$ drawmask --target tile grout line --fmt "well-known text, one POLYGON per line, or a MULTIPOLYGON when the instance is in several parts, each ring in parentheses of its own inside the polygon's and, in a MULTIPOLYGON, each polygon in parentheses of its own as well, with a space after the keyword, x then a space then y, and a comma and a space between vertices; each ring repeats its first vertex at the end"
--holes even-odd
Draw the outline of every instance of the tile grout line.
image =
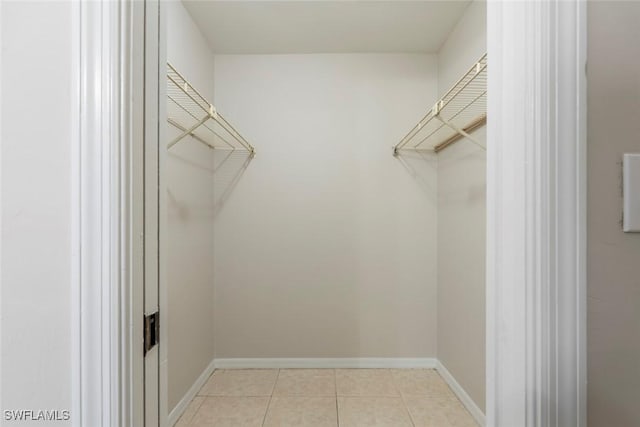
MULTIPOLYGON (((434 388, 427 394, 419 396, 429 399, 442 399, 449 402, 455 402, 456 407, 460 406, 462 410, 460 414, 472 419, 475 425, 477 424, 468 410, 461 402, 437 370, 428 369, 435 373, 436 383, 444 382, 445 388, 441 390, 439 387, 436 388, 444 393, 436 392, 434 388)), ((404 369, 400 370, 387 367, 384 371, 391 376, 391 384, 397 393, 395 397, 399 397, 405 410, 407 415, 409 415, 410 425, 416 427, 416 420, 409 409, 406 398, 414 395, 410 393, 406 395, 402 392, 401 384, 404 376, 393 375, 397 371, 404 371, 404 369)), ((269 395, 252 396, 242 395, 242 397, 269 397, 263 418, 262 425, 264 427, 270 411, 270 406, 273 400, 282 369, 276 368, 276 376, 269 395)), ((237 396, 197 394, 190 403, 198 398, 202 398, 194 409, 193 415, 188 421, 186 425, 191 426, 206 400, 213 398, 233 398, 237 396)), ((339 398, 337 373, 338 369, 331 368, 334 374, 334 385, 336 418, 337 426, 339 427, 341 422, 339 414, 339 398)), ((376 396, 342 396, 345 398, 363 399, 380 397, 381 398, 394 398, 388 394, 376 396)), ((204 389, 215 373, 224 373, 214 371, 200 390, 204 389)), ((451 422, 449 415, 444 413, 445 419, 449 422, 451 422)), ((419 369, 414 372, 423 371, 423 369, 419 369)))
MULTIPOLYGON (((479 426, 478 422, 475 419, 453 390, 449 384, 443 377, 440 372, 436 369, 435 372, 439 379, 444 382, 446 386, 449 391, 449 397, 446 396, 442 396, 443 399, 447 399, 455 401, 462 409, 468 416, 468 417, 472 419, 475 424, 479 426)), ((445 416, 449 421, 449 416, 445 414, 445 416)))
POLYGON ((338 402, 337 383, 337 369, 333 369, 334 373, 334 385, 335 397, 336 415, 337 427, 340 427, 340 423, 339 410, 338 402))
POLYGON ((206 397, 207 396, 206 394, 202 394, 206 386, 212 378, 213 376, 216 371, 215 367, 214 369, 202 386, 199 389, 194 397, 194 398, 200 396, 206 397))
MULTIPOLYGON (((186 425, 188 427, 192 425, 194 420, 200 409, 206 400, 211 397, 206 395, 200 394, 207 384, 211 379, 216 370, 215 368, 211 373, 207 379, 197 392, 190 402, 189 405, 198 398, 202 398, 200 403, 189 420, 186 425)), ((176 423, 173 427, 179 423, 184 413, 183 413, 176 423)))
MULTIPOLYGON (((192 401, 199 397, 202 397, 200 404, 198 404, 193 414, 189 420, 186 425, 187 427, 191 425, 192 425, 193 421, 199 410, 203 404, 207 397, 203 396, 200 396, 196 395, 192 400, 192 401)), ((180 421, 178 418, 178 422, 180 421)))
POLYGON ((410 421, 413 427, 416 427, 416 423, 408 407, 404 398, 404 395, 401 390, 398 386, 396 382, 395 376, 393 375, 393 371, 390 370, 389 374, 390 373, 394 386, 399 394, 403 405, 406 411, 409 416, 410 421))
POLYGON ((280 369, 277 369, 277 372, 276 379, 272 387, 271 393, 270 393, 269 397, 269 401, 263 418, 262 427, 264 427, 270 407, 270 406, 273 396, 279 377, 280 371, 280 369))

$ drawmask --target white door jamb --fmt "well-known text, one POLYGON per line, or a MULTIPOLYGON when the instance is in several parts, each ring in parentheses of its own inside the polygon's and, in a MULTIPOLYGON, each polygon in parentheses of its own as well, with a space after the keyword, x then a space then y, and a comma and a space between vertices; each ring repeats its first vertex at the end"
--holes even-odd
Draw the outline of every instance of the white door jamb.
POLYGON ((487 425, 494 427, 584 427, 586 423, 586 213, 586 74, 586 2, 579 0, 530 0, 522 2, 488 1, 488 54, 490 65, 488 76, 488 111, 487 218, 487 425))
POLYGON ((142 143, 141 96, 143 85, 142 63, 140 49, 144 47, 143 24, 144 11, 142 2, 117 2, 103 0, 74 3, 74 53, 77 108, 74 112, 74 124, 77 129, 72 146, 72 282, 73 313, 72 366, 73 374, 71 422, 73 426, 138 427, 144 424, 144 376, 142 366, 142 281, 141 201, 134 197, 141 157, 135 153, 142 143))

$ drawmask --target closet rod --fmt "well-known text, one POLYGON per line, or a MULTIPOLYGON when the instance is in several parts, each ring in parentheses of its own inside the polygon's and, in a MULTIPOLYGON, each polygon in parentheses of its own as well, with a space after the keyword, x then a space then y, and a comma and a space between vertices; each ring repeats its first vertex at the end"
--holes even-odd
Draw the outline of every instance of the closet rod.
MULTIPOLYGON (((464 135, 457 133, 446 140, 433 147, 433 151, 437 153, 441 151, 464 137, 464 135)), ((487 118, 486 114, 485 114, 472 121, 469 125, 463 129, 466 133, 470 133, 486 124, 487 118)))

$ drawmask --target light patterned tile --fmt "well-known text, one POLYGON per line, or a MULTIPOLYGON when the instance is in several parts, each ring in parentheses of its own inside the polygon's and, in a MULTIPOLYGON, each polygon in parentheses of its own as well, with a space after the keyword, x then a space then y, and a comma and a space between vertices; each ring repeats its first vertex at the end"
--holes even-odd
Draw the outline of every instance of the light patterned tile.
POLYGON ((189 426, 190 422, 201 405, 206 398, 201 396, 195 396, 189 404, 175 425, 175 427, 185 427, 189 426))
POLYGON ((405 396, 404 400, 414 423, 416 427, 479 427, 474 419, 459 401, 447 398, 433 397, 405 396))
POLYGON ((390 371, 385 369, 338 369, 336 372, 336 383, 338 396, 369 396, 392 397, 400 396, 394 384, 390 371))
POLYGON ((336 396, 335 373, 334 369, 281 369, 279 373, 273 396, 336 396))
POLYGON ((479 427, 478 423, 475 420, 472 416, 464 407, 461 403, 458 403, 456 408, 447 413, 447 417, 451 423, 452 427, 479 427))
POLYGON ((336 397, 281 397, 273 396, 270 402, 264 426, 267 427, 337 427, 337 420, 336 397))
MULTIPOLYGON (((440 405, 442 399, 438 398, 410 396, 404 397, 405 404, 416 427, 452 427, 447 417, 444 408, 440 405)), ((449 398, 444 400, 450 402, 449 398)))
POLYGON ((200 391, 198 395, 215 396, 271 396, 278 373, 278 369, 241 369, 235 370, 216 370, 200 391))
POLYGON ((457 399, 453 392, 439 374, 433 369, 392 369, 391 374, 396 385, 402 396, 418 396, 445 397, 451 399, 457 399))
POLYGON ((190 427, 260 427, 262 425, 269 401, 269 397, 207 397, 201 405, 191 422, 190 427))
POLYGON ((338 397, 338 415, 340 427, 411 427, 412 423, 406 408, 401 398, 381 397, 338 397))

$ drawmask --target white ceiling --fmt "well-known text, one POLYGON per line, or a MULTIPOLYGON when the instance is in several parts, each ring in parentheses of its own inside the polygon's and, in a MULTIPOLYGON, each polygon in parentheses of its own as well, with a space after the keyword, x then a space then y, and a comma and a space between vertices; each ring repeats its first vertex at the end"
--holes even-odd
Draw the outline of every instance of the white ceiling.
POLYGON ((213 51, 219 53, 251 54, 389 52, 435 53, 441 47, 454 25, 458 22, 470 0, 427 1, 330 1, 326 0, 316 1, 301 0, 277 1, 262 0, 258 1, 182 0, 187 9, 208 40, 213 51))

